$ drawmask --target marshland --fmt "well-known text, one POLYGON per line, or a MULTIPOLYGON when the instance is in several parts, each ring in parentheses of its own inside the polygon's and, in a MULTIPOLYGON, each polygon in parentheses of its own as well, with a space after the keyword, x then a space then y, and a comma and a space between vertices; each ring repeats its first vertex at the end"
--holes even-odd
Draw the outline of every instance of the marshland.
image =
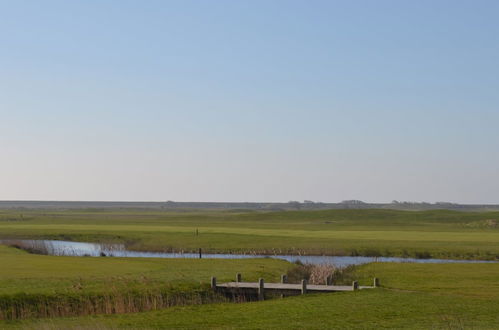
POLYGON ((187 210, 183 211, 127 209, 80 209, 76 210, 2 209, 0 213, 0 230, 3 244, 0 248, 0 317, 2 327, 24 328, 47 327, 56 329, 80 326, 106 328, 146 325, 150 327, 196 327, 205 322, 208 327, 234 326, 253 329, 259 324, 279 328, 279 322, 271 315, 277 313, 298 326, 309 321, 308 327, 354 325, 363 320, 381 326, 406 327, 423 327, 432 324, 442 327, 488 327, 498 321, 492 310, 499 305, 496 297, 499 289, 499 231, 489 223, 499 218, 499 212, 461 212, 444 210, 422 211, 372 210, 260 211, 187 210), (277 295, 261 303, 251 296, 228 296, 215 292, 209 287, 210 278, 215 275, 220 282, 233 280, 236 273, 242 273, 245 280, 254 282, 261 278, 268 282, 278 282, 281 275, 285 273, 293 284, 305 279, 312 283, 323 284, 324 278, 331 275, 335 285, 349 285, 355 280, 361 285, 371 285, 373 276, 381 279, 381 287, 369 291, 317 294, 281 298, 277 295), (350 264, 292 262, 277 258, 281 252, 291 256, 327 258, 333 257, 365 258, 364 263, 350 264), (101 247, 93 254, 77 253, 72 249, 54 256, 54 246, 65 246, 64 241, 78 245, 80 241, 91 242, 83 246, 101 247), (128 257, 112 253, 116 251, 162 252, 177 253, 176 258, 128 257), (217 255, 224 253, 223 258, 210 258, 209 254, 184 258, 182 253, 196 253, 200 250, 217 255), (452 259, 453 263, 427 263, 434 257, 452 259), (383 257, 400 257, 399 262, 381 262, 383 257), (355 306, 355 312, 346 312, 347 306, 355 306), (397 312, 387 320, 386 313, 397 312))

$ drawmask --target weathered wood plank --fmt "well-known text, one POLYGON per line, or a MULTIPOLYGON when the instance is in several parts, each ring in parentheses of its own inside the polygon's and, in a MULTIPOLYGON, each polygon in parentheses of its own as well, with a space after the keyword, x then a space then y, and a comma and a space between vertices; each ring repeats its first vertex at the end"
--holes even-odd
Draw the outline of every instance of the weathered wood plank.
MULTIPOLYGON (((347 286, 325 285, 316 285, 306 284, 306 292, 325 292, 348 291, 353 291, 353 286, 347 286)), ((254 289, 256 290, 260 288, 259 282, 228 282, 224 283, 216 284, 217 288, 223 288, 246 289, 254 289)), ((276 283, 265 283, 264 286, 265 290, 283 290, 302 291, 302 284, 276 283)), ((362 286, 358 289, 367 289, 373 287, 362 286)))
POLYGON ((240 273, 237 273, 235 282, 222 283, 218 284, 215 277, 211 277, 211 285, 214 290, 219 290, 229 292, 233 294, 237 291, 244 292, 252 291, 257 293, 259 300, 265 300, 265 291, 271 291, 275 293, 280 293, 282 298, 286 295, 305 294, 309 292, 314 293, 321 292, 325 293, 332 292, 353 291, 363 289, 371 289, 376 288, 379 284, 379 279, 374 278, 373 282, 373 286, 359 286, 357 281, 353 281, 352 286, 346 286, 332 285, 332 278, 328 277, 325 279, 326 285, 309 285, 305 279, 299 284, 293 284, 287 283, 287 275, 281 275, 281 283, 265 283, 261 277, 258 282, 242 282, 242 277, 240 273))

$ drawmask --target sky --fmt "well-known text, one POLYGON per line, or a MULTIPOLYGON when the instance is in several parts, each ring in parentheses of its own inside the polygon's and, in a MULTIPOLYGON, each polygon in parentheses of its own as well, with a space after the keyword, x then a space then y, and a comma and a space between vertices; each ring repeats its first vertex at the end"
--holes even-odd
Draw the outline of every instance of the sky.
POLYGON ((0 200, 183 201, 268 201, 310 200, 325 202, 358 199, 370 202, 411 201, 475 203, 499 203, 499 2, 483 0, 358 1, 200 0, 162 1, 96 0, 0 0, 0 200))

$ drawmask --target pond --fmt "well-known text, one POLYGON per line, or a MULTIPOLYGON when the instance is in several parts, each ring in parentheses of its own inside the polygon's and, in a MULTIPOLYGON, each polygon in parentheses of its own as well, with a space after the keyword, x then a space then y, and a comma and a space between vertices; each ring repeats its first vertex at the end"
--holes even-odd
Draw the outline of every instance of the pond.
MULTIPOLYGON (((0 240, 0 243, 21 246, 26 249, 38 250, 44 251, 46 254, 58 256, 115 257, 167 258, 199 258, 199 253, 170 253, 133 251, 127 250, 123 244, 105 244, 81 242, 50 240, 0 240)), ((496 261, 468 260, 434 259, 424 259, 393 257, 374 257, 352 256, 308 256, 286 255, 264 255, 242 254, 207 254, 203 253, 201 258, 230 259, 261 258, 272 258, 285 260, 291 262, 299 261, 303 263, 318 264, 333 264, 338 267, 343 267, 351 265, 358 265, 376 261, 380 262, 437 263, 493 263, 496 261)))

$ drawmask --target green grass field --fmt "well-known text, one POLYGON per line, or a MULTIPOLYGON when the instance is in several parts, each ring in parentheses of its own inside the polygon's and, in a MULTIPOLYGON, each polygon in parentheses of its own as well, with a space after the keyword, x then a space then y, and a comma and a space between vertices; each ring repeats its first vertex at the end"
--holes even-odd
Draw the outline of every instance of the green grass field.
POLYGON ((381 279, 383 287, 379 289, 329 294, 316 294, 240 304, 222 303, 195 306, 177 307, 150 312, 74 318, 28 320, 19 322, 4 322, 3 327, 18 327, 35 329, 108 328, 203 328, 224 329, 239 328, 243 329, 284 328, 302 329, 347 328, 369 329, 376 328, 447 329, 495 329, 499 324, 499 264, 395 264, 377 263, 359 267, 353 275, 362 284, 369 284, 374 274, 381 279))
MULTIPOLYGON (((236 272, 242 272, 246 280, 255 281, 260 277, 273 282, 295 266, 286 262, 272 259, 255 259, 235 260, 62 257, 35 255, 0 245, 0 311, 5 318, 23 319, 12 321, 0 321, 0 328, 62 329, 155 328, 297 328, 342 328, 491 329, 499 327, 499 264, 406 264, 373 263, 355 268, 346 273, 342 281, 358 280, 361 285, 370 284, 373 277, 380 277, 383 288, 354 292, 310 295, 239 304, 229 303, 212 293, 207 284, 212 275, 221 281, 233 279, 236 272), (60 318, 55 315, 95 315, 60 318)), ((343 210, 271 212, 221 211, 174 212, 142 210, 0 210, 0 238, 40 238, 125 243, 129 249, 160 251, 191 251, 201 247, 206 252, 236 252, 411 256, 496 259, 499 255, 499 213, 470 213, 446 211, 343 210)))
POLYGON ((267 212, 229 211, 189 211, 181 212, 142 210, 70 210, 66 211, 46 210, 0 210, 0 232, 3 237, 62 239, 80 241, 123 242, 129 249, 156 251, 194 251, 201 247, 206 252, 250 252, 272 254, 298 253, 340 255, 429 256, 443 258, 466 258, 497 259, 499 255, 499 212, 473 213, 440 210, 436 211, 346 210, 267 212))
POLYGON ((211 276, 215 276, 221 280, 233 279, 236 272, 242 272, 248 279, 256 281, 260 277, 276 280, 290 268, 290 264, 281 260, 267 259, 230 260, 224 259, 167 259, 145 258, 105 258, 83 257, 62 257, 38 255, 33 255, 17 249, 0 245, 0 295, 23 293, 35 294, 40 293, 89 292, 99 292, 121 286, 130 288, 131 284, 135 287, 147 287, 178 283, 203 284, 209 284, 211 276))
POLYGON ((241 272, 247 280, 256 281, 260 276, 270 281, 277 281, 282 273, 286 273, 293 265, 283 261, 271 259, 258 259, 236 260, 125 258, 62 257, 29 254, 23 251, 0 245, 0 320, 76 315, 88 315, 96 313, 118 313, 156 309, 176 305, 195 304, 224 301, 224 297, 216 296, 209 288, 210 276, 215 276, 222 281, 233 280, 237 271, 241 272))

